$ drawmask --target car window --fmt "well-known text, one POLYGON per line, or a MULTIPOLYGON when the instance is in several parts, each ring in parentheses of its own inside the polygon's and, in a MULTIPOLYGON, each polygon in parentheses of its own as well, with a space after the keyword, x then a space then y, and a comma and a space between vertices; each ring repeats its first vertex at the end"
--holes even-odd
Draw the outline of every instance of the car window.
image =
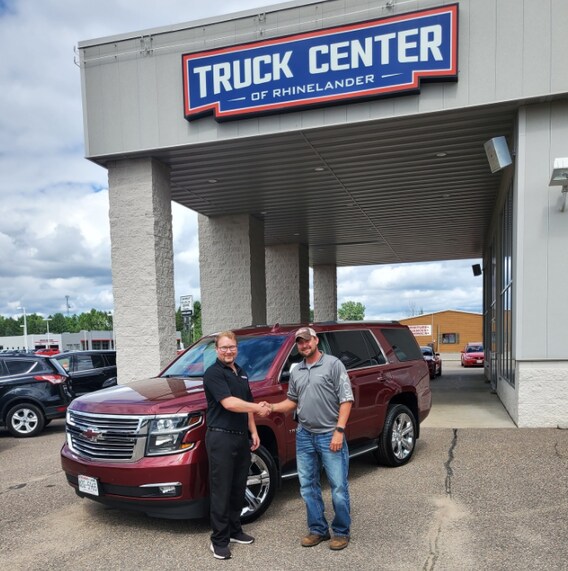
POLYGON ((483 347, 480 345, 477 345, 473 346, 468 346, 466 351, 467 353, 478 352, 483 352, 483 347))
POLYGON ((338 331, 322 333, 319 336, 327 341, 329 345, 331 354, 339 358, 348 370, 353 369, 372 366, 380 364, 384 364, 386 360, 372 334, 367 330, 347 330, 343 331, 338 331))
POLYGON ((70 369, 70 357, 68 356, 66 357, 56 359, 63 368, 67 371, 71 370, 70 369))
MULTIPOLYGON (((282 375, 281 377, 284 382, 288 382, 289 374, 303 359, 302 355, 298 351, 297 346, 295 342, 282 370, 282 375)), ((318 337, 319 341, 318 346, 320 351, 327 354, 332 354, 328 339, 327 338, 324 333, 318 333, 318 337)))
POLYGON ((9 374, 14 375, 20 374, 24 374, 42 371, 43 367, 40 361, 35 360, 19 359, 6 359, 5 364, 9 374))
POLYGON ((105 366, 104 358, 100 355, 75 355, 75 371, 79 372, 93 369, 97 368, 101 368, 105 366))
POLYGON ((264 379, 286 337, 270 335, 271 336, 253 337, 238 337, 238 351, 237 362, 247 373, 249 377, 249 381, 258 381, 264 379))
POLYGON ((114 353, 108 353, 106 354, 105 355, 106 359, 109 366, 116 366, 116 354, 114 353))
POLYGON ((380 330, 394 350, 398 360, 402 362, 421 359, 423 358, 422 353, 415 339, 410 331, 405 328, 385 328, 380 330))
POLYGON ((422 347, 421 350, 423 355, 432 357, 433 355, 433 351, 431 348, 427 347, 422 347))
MULTIPOLYGON (((250 381, 256 381, 264 379, 276 355, 286 338, 286 335, 267 335, 263 336, 237 336, 238 350, 237 362, 247 373, 250 381)), ((173 377, 177 376, 186 377, 202 377, 206 369, 216 361, 216 355, 213 337, 208 337, 203 339, 182 355, 169 367, 165 370, 162 376, 173 377)))

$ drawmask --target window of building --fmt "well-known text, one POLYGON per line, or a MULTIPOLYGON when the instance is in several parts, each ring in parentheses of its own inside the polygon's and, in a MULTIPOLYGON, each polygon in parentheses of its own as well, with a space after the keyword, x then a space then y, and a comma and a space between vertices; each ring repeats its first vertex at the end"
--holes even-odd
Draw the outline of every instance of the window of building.
POLYGON ((515 382, 515 362, 513 356, 513 316, 512 312, 514 291, 513 274, 513 186, 511 183, 500 214, 499 232, 495 234, 486 266, 484 278, 484 326, 486 353, 486 361, 489 367, 489 376, 494 389, 498 377, 514 386, 515 382))
POLYGON ((442 333, 440 339, 441 343, 444 344, 458 344, 459 342, 459 334, 457 333, 442 333))

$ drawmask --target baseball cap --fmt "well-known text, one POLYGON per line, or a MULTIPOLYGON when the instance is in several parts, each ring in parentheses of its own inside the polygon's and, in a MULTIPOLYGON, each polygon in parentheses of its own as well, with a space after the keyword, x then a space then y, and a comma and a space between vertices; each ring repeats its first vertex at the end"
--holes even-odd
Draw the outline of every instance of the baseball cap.
POLYGON ((312 337, 316 337, 317 335, 314 329, 313 329, 309 327, 303 327, 299 329, 298 329, 295 334, 295 339, 296 341, 299 337, 305 340, 309 340, 312 337))

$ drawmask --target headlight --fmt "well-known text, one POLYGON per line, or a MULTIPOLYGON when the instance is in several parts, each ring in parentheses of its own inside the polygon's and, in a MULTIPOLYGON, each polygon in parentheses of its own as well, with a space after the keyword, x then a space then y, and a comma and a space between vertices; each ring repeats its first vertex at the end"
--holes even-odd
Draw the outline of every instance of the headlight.
POLYGON ((159 455, 171 454, 188 450, 194 447, 195 443, 186 441, 186 436, 191 430, 200 426, 203 422, 203 416, 200 412, 199 414, 167 415, 158 416, 151 421, 149 430, 146 455, 150 456, 159 455))

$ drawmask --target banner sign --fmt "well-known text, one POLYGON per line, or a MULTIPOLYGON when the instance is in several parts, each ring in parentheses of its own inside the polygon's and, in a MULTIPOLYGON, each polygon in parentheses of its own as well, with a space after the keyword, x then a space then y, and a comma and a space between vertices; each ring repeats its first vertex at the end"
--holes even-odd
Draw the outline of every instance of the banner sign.
POLYGON ((409 325, 409 328, 414 335, 417 336, 431 336, 432 334, 432 326, 430 325, 409 325))
POLYGON ((454 4, 442 7, 397 15, 387 18, 230 47, 183 55, 184 114, 188 121, 212 112, 217 120, 240 118, 253 115, 367 99, 405 92, 419 92, 420 80, 457 80, 457 28, 458 6, 454 4))

